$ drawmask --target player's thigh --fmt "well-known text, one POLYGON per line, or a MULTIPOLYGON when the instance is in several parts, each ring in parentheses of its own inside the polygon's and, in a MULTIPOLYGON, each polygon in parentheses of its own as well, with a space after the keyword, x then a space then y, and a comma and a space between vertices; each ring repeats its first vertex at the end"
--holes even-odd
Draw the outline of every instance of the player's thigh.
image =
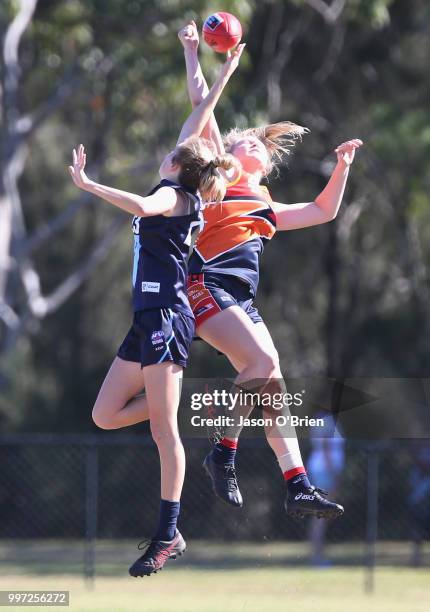
POLYGON ((99 415, 108 416, 122 409, 127 402, 141 392, 145 385, 145 379, 143 371, 139 362, 127 361, 116 356, 101 387, 93 409, 93 415, 99 415))
POLYGON ((246 364, 245 364, 231 356, 226 355, 227 358, 230 362, 232 366, 236 371, 238 373, 240 373, 246 366, 246 364))
POLYGON ((261 322, 254 323, 254 332, 256 336, 259 340, 260 344, 266 352, 272 355, 276 361, 279 361, 278 353, 271 335, 265 323, 261 321, 261 322))
POLYGON ((144 367, 146 397, 148 404, 151 427, 153 436, 161 429, 177 430, 177 413, 180 399, 183 371, 183 367, 170 361, 144 367))
MULTIPOLYGON (((273 356, 278 361, 278 354, 272 338, 270 333, 266 325, 262 322, 256 322, 258 323, 253 323, 254 327, 254 331, 255 335, 259 338, 260 342, 260 346, 264 348, 265 351, 273 356)), ((245 368, 245 364, 239 361, 230 355, 231 356, 227 356, 232 365, 237 372, 241 372, 245 368)))
POLYGON ((197 331, 200 337, 227 356, 235 367, 246 367, 266 354, 266 350, 260 338, 256 332, 256 326, 245 312, 238 306, 233 306, 218 313, 206 320, 198 327, 197 331))

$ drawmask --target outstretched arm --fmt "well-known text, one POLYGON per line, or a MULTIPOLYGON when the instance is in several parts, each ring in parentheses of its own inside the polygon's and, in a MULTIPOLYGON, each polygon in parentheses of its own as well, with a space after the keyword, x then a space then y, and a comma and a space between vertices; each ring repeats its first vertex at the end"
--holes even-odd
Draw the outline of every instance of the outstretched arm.
MULTIPOLYGON (((184 48, 184 56, 186 65, 188 94, 193 108, 199 105, 202 101, 209 93, 209 89, 201 68, 198 57, 199 34, 196 25, 194 21, 190 21, 186 26, 179 31, 178 36, 184 48)), ((202 131, 201 135, 214 143, 218 153, 222 155, 225 151, 220 131, 217 123, 214 114, 212 113, 202 131)))
POLYGON ((363 144, 361 140, 355 139, 346 142, 338 146, 335 150, 338 159, 337 164, 326 186, 313 202, 303 203, 288 205, 274 202, 273 206, 276 216, 277 226, 277 230, 288 230, 304 228, 324 223, 333 220, 336 216, 341 204, 347 180, 350 166, 354 160, 355 150, 363 144))
POLYGON ((200 136, 204 127, 207 123, 213 111, 220 96, 230 77, 238 66, 239 60, 245 46, 245 44, 241 44, 232 52, 228 53, 226 62, 222 66, 217 78, 207 95, 198 106, 194 108, 191 114, 186 121, 179 136, 177 144, 179 144, 189 137, 195 135, 200 136))
POLYGON ((172 210, 177 202, 177 191, 169 187, 162 187, 153 195, 144 197, 97 183, 91 180, 85 173, 86 155, 84 147, 81 143, 77 151, 73 148, 73 165, 69 167, 69 171, 76 186, 95 195, 120 208, 134 215, 142 217, 164 214, 172 210))

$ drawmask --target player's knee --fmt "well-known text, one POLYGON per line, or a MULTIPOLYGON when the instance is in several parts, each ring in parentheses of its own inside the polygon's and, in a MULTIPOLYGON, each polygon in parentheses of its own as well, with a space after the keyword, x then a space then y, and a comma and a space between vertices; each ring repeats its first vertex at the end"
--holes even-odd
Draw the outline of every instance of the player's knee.
POLYGON ((151 435, 157 447, 169 446, 170 449, 179 439, 179 433, 176 427, 172 425, 168 424, 161 424, 151 421, 150 424, 151 435))
POLYGON ((257 368, 259 372, 259 376, 266 379, 273 378, 277 376, 280 368, 279 362, 279 358, 278 354, 275 350, 273 351, 261 351, 257 354, 256 359, 257 368))
POLYGON ((92 419, 95 424, 98 427, 105 430, 116 429, 114 422, 111 416, 108 416, 104 413, 97 407, 94 407, 92 413, 92 419))

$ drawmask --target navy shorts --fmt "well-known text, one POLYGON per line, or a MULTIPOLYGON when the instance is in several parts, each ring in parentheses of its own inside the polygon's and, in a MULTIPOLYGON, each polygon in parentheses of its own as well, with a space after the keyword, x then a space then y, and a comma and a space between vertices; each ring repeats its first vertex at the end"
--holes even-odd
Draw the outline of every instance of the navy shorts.
POLYGON ((196 322, 196 327, 217 313, 232 306, 237 305, 241 307, 254 323, 263 322, 256 307, 253 306, 254 295, 249 284, 236 277, 222 274, 203 273, 201 274, 190 274, 188 278, 188 297, 196 322))
POLYGON ((186 368, 190 345, 194 337, 195 323, 194 318, 181 312, 166 308, 155 308, 135 312, 132 326, 120 347, 117 354, 121 359, 140 363, 142 367, 170 361, 186 368))

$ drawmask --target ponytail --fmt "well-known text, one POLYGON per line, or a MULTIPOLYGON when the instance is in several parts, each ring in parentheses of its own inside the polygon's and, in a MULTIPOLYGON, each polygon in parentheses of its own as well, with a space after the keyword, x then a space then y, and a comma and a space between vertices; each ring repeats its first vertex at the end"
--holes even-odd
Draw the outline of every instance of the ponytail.
POLYGON ((239 162, 231 155, 216 156, 214 152, 214 148, 211 142, 200 137, 190 137, 176 147, 172 161, 181 167, 178 176, 179 183, 196 191, 200 191, 203 201, 219 202, 224 198, 228 181, 223 171, 239 166, 239 162))
POLYGON ((237 160, 231 154, 227 154, 220 156, 218 156, 208 162, 208 163, 201 173, 199 188, 203 201, 218 202, 222 201, 225 195, 227 186, 227 181, 225 175, 218 168, 227 171, 238 166, 237 160))

